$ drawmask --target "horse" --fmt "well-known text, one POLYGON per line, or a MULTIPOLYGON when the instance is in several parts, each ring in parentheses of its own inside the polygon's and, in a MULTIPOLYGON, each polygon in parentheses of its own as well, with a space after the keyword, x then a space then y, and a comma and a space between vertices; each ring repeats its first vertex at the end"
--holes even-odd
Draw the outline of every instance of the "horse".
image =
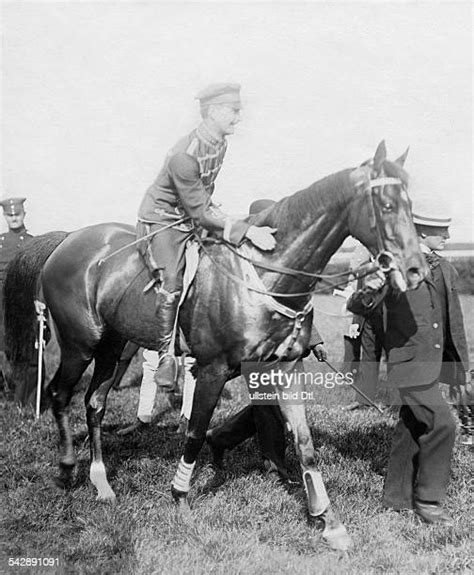
MULTIPOLYGON (((307 346, 312 320, 312 295, 325 265, 349 234, 366 246, 388 273, 393 287, 402 291, 416 287, 427 272, 411 217, 411 204, 407 194, 408 176, 403 167, 407 152, 395 161, 386 159, 386 147, 382 140, 371 162, 330 175, 287 197, 252 218, 250 223, 275 228, 277 244, 273 252, 262 252, 250 245, 245 245, 245 257, 221 240, 204 244, 196 274, 179 313, 179 324, 197 365, 197 378, 191 417, 185 437, 183 454, 172 484, 172 494, 181 509, 186 509, 191 476, 215 407, 225 383, 239 374, 242 362, 298 361, 307 346), (247 260, 251 260, 260 288, 250 286, 247 260)), ((102 455, 101 422, 105 412, 107 395, 114 381, 114 372, 125 344, 129 342, 155 350, 155 291, 145 289, 151 277, 134 244, 134 228, 123 224, 109 223, 95 225, 67 234, 47 234, 34 240, 10 265, 5 285, 7 348, 13 367, 25 361, 36 320, 33 300, 38 297, 46 304, 55 327, 61 352, 60 365, 49 386, 53 411, 60 435, 59 478, 65 486, 70 481, 76 461, 68 418, 68 407, 76 384, 91 361, 95 359, 95 369, 85 397, 91 454, 90 479, 100 500, 115 500, 115 494, 108 481, 102 455)), ((315 486, 318 479, 315 452, 303 404, 296 405, 280 400, 281 411, 293 436, 303 475, 310 514, 320 517, 326 525, 322 535, 333 548, 346 549, 351 545, 350 537, 328 500, 324 508, 317 510, 315 486)))

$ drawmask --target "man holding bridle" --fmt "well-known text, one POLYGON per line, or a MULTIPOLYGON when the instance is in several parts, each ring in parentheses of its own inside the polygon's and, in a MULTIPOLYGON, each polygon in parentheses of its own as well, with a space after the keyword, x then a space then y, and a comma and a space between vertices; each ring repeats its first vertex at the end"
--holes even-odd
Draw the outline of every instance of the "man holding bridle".
POLYGON ((156 283, 157 299, 156 313, 158 329, 157 337, 159 360, 155 378, 161 387, 170 391, 174 390, 176 375, 176 365, 172 339, 183 282, 186 243, 193 233, 198 233, 203 229, 213 233, 236 245, 247 237, 257 248, 267 251, 275 247, 274 230, 268 227, 255 227, 245 222, 229 218, 212 203, 215 181, 223 162, 227 147, 226 136, 234 133, 235 126, 240 121, 241 101, 239 84, 215 84, 204 89, 197 96, 203 121, 195 130, 177 142, 168 155, 162 168, 155 181, 148 189, 139 208, 137 230, 138 237, 150 236, 139 244, 139 249, 156 283))
POLYGON ((384 277, 375 277, 349 299, 347 306, 353 313, 366 315, 384 299, 387 311, 387 322, 385 334, 385 344, 388 356, 388 384, 398 387, 401 403, 399 418, 394 435, 384 488, 383 502, 386 507, 396 510, 411 509, 425 522, 452 526, 454 522, 443 507, 450 473, 450 464, 455 438, 455 422, 439 387, 438 382, 448 383, 457 390, 462 404, 467 405, 471 392, 468 351, 461 306, 456 288, 457 272, 451 264, 436 252, 443 250, 448 237, 451 220, 446 214, 414 212, 413 219, 422 251, 430 270, 428 277, 415 289, 401 294, 394 293, 385 285, 384 277))

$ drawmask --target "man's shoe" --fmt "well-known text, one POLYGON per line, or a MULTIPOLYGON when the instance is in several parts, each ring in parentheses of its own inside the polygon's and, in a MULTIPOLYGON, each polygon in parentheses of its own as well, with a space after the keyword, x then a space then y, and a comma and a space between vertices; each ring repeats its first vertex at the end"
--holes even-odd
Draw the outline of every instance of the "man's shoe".
POLYGON ((347 411, 366 410, 371 408, 371 406, 367 404, 363 404, 357 401, 343 407, 343 411, 347 411))
POLYGON ((384 498, 382 501, 382 507, 387 510, 398 512, 410 511, 413 510, 413 503, 406 501, 392 501, 384 498))
POLYGON ((448 514, 440 505, 420 502, 415 502, 415 513, 425 522, 429 524, 441 524, 449 527, 454 525, 454 521, 448 514))
POLYGON ((144 422, 138 418, 137 418, 135 422, 129 426, 117 431, 117 435, 122 436, 128 435, 136 431, 140 431, 145 429, 149 427, 151 423, 152 422, 144 422))
POLYGON ((216 467, 221 468, 223 467, 223 461, 225 449, 220 446, 217 446, 214 442, 212 437, 213 433, 213 430, 208 430, 206 433, 206 441, 210 448, 213 458, 213 462, 216 467))

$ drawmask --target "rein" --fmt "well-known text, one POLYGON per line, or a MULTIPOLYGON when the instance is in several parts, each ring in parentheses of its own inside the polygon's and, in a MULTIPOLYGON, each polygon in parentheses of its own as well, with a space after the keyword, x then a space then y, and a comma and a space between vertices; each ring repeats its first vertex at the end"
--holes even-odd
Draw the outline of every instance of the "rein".
POLYGON ((135 245, 168 229, 176 226, 191 220, 190 216, 185 216, 176 221, 169 224, 165 225, 159 229, 142 236, 136 240, 127 244, 111 253, 105 257, 100 259, 96 265, 101 266, 104 262, 125 250, 135 245))
POLYGON ((229 243, 225 241, 221 241, 214 238, 206 238, 206 243, 223 243, 233 253, 240 258, 249 262, 256 267, 287 275, 296 276, 302 275, 303 276, 322 280, 348 276, 354 273, 352 270, 345 271, 327 275, 308 272, 301 270, 297 270, 283 266, 275 266, 271 264, 260 262, 244 255, 235 248, 229 243))
MULTIPOLYGON (((252 286, 249 286, 247 282, 231 272, 214 258, 206 247, 205 243, 221 244, 229 248, 229 244, 214 240, 211 242, 204 242, 201 238, 196 237, 197 240, 205 254, 216 267, 220 271, 227 277, 236 283, 244 286, 248 289, 257 293, 270 296, 276 298, 290 298, 310 296, 320 293, 326 289, 325 287, 321 288, 315 288, 311 290, 300 292, 288 293, 274 292, 252 286)), ((315 279, 345 276, 352 276, 357 280, 373 273, 382 268, 377 264, 373 264, 369 266, 365 264, 353 270, 336 274, 327 276, 321 276, 317 274, 311 274, 315 279)), ((264 265, 242 254, 233 248, 231 251, 244 260, 256 267, 261 267, 275 271, 279 271, 279 267, 271 266, 268 268, 264 265)), ((337 287, 347 284, 347 278, 342 281, 334 284, 332 287, 337 287)), ((297 270, 291 270, 294 274, 290 275, 297 275, 297 270)))

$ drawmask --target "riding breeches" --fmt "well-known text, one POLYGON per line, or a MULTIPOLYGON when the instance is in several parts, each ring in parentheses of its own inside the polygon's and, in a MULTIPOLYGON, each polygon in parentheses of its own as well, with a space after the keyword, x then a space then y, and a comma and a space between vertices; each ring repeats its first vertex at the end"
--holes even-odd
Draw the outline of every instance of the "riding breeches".
MULTIPOLYGON (((147 266, 155 277, 159 274, 162 283, 161 288, 169 293, 181 292, 183 285, 183 277, 185 265, 185 254, 186 244, 190 236, 189 232, 169 228, 143 241, 138 244, 138 249, 145 261, 147 266)), ((162 228, 165 224, 150 224, 138 222, 137 227, 137 237, 139 238, 162 228)))

